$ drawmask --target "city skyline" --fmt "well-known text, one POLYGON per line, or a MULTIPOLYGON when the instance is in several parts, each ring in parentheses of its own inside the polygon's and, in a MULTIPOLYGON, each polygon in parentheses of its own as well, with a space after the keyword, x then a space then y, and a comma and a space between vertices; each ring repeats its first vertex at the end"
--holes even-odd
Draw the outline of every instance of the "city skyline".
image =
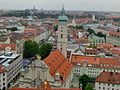
POLYGON ((77 10, 90 11, 118 11, 120 10, 120 6, 119 5, 120 1, 118 0, 108 0, 110 1, 106 0, 1 0, 0 3, 0 9, 14 10, 23 9, 30 9, 35 5, 37 9, 39 9, 43 8, 45 10, 60 10, 62 5, 63 3, 64 5, 66 10, 75 10, 79 11, 77 10))

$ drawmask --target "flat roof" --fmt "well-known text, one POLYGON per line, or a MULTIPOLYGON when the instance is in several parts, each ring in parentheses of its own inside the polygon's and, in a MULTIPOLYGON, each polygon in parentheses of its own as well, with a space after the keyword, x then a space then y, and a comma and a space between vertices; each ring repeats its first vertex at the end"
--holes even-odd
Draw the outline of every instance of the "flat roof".
POLYGON ((11 56, 7 56, 3 55, 0 56, 0 64, 6 67, 7 67, 21 55, 17 54, 12 54, 11 56))

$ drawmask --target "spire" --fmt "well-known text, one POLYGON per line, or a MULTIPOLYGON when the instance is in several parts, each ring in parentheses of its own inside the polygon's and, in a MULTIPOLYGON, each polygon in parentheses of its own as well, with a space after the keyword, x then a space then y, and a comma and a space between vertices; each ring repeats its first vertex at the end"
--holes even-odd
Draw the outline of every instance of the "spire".
POLYGON ((34 11, 36 9, 34 4, 33 9, 34 11))
POLYGON ((61 15, 63 16, 65 14, 64 5, 62 5, 61 15))

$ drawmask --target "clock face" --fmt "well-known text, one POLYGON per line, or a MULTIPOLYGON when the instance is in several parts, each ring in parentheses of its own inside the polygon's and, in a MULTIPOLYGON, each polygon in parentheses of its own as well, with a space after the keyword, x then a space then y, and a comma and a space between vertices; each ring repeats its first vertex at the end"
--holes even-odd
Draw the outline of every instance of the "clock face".
POLYGON ((35 80, 31 82, 31 86, 33 87, 37 87, 41 86, 42 82, 43 81, 39 78, 36 78, 35 80))

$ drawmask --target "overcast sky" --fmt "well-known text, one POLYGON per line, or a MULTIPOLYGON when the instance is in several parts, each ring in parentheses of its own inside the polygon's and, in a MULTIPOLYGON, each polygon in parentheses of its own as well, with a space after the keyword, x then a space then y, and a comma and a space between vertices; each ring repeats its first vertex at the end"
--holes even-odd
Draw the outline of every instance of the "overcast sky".
POLYGON ((26 9, 34 7, 32 6, 35 5, 37 9, 41 9, 41 8, 49 10, 57 10, 61 9, 62 4, 64 4, 66 10, 85 10, 90 11, 88 10, 93 11, 120 11, 120 0, 0 0, 0 9, 26 9))

